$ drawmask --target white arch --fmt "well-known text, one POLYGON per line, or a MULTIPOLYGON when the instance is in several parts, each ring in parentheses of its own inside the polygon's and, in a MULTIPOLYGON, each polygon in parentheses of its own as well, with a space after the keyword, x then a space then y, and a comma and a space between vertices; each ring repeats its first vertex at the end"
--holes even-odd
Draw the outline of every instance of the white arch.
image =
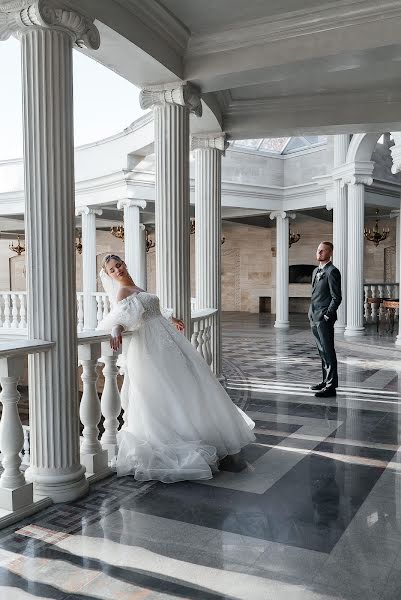
POLYGON ((375 147, 383 132, 377 133, 364 133, 353 135, 353 136, 348 149, 346 162, 350 163, 370 161, 375 147))

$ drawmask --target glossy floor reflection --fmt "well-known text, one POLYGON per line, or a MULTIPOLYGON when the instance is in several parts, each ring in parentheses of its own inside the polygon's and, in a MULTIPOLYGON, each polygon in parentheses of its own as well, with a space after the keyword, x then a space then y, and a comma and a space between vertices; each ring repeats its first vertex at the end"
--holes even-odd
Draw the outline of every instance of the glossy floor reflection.
POLYGON ((316 399, 307 386, 320 380, 320 366, 310 333, 301 319, 289 332, 275 331, 268 316, 227 314, 224 319, 224 368, 230 395, 256 422, 257 441, 245 449, 237 461, 225 461, 213 481, 175 484, 138 483, 130 478, 111 478, 94 486, 89 496, 76 503, 55 506, 0 533, 0 599, 18 598, 149 600, 157 599, 332 600, 396 600, 401 597, 401 493, 400 438, 401 362, 394 353, 386 357, 358 352, 356 345, 339 347, 340 388, 337 398, 316 399))

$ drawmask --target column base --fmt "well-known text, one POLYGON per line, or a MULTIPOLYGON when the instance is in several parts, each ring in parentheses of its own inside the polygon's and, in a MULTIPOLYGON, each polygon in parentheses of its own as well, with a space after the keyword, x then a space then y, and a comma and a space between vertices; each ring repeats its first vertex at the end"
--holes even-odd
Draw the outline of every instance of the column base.
POLYGON ((275 329, 276 328, 283 329, 287 329, 291 326, 290 325, 289 321, 286 321, 276 320, 274 324, 275 329))
POLYGON ((343 334, 345 332, 346 328, 346 326, 342 324, 335 324, 334 329, 336 334, 343 334))
POLYGON ((33 483, 35 500, 39 500, 43 498, 49 498, 55 503, 69 502, 77 499, 85 495, 90 488, 85 476, 85 466, 79 465, 74 472, 63 472, 57 468, 39 469, 31 466, 26 470, 25 475, 26 480, 33 483))
POLYGON ((344 335, 347 337, 353 337, 365 335, 365 328, 363 327, 357 327, 349 328, 347 327, 344 332, 344 335))
POLYGON ((227 381, 226 377, 222 374, 218 375, 220 376, 216 376, 217 379, 224 389, 226 389, 227 385, 227 381))

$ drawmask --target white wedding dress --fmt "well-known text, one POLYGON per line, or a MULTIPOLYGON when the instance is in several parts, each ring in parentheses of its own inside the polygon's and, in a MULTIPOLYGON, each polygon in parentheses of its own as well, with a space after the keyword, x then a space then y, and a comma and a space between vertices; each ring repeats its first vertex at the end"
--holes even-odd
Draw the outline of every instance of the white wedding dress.
POLYGON ((235 406, 204 360, 183 334, 178 332, 161 312, 158 297, 146 292, 139 292, 117 303, 111 311, 99 325, 98 329, 110 331, 113 326, 120 325, 126 330, 133 331, 125 357, 125 375, 129 380, 128 400, 125 405, 124 424, 118 435, 118 453, 116 461, 117 475, 133 474, 138 481, 157 480, 167 483, 185 480, 209 479, 217 469, 219 459, 237 453, 256 438, 253 433, 254 422, 235 406))

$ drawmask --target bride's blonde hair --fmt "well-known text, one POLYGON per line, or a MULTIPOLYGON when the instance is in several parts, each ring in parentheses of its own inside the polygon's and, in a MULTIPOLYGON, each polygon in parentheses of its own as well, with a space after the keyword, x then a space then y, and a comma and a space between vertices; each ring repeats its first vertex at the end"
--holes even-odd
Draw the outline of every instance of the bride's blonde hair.
POLYGON ((119 256, 115 254, 107 254, 103 259, 101 268, 106 274, 107 272, 107 271, 106 267, 109 261, 113 259, 114 260, 121 262, 124 262, 122 258, 119 256))

